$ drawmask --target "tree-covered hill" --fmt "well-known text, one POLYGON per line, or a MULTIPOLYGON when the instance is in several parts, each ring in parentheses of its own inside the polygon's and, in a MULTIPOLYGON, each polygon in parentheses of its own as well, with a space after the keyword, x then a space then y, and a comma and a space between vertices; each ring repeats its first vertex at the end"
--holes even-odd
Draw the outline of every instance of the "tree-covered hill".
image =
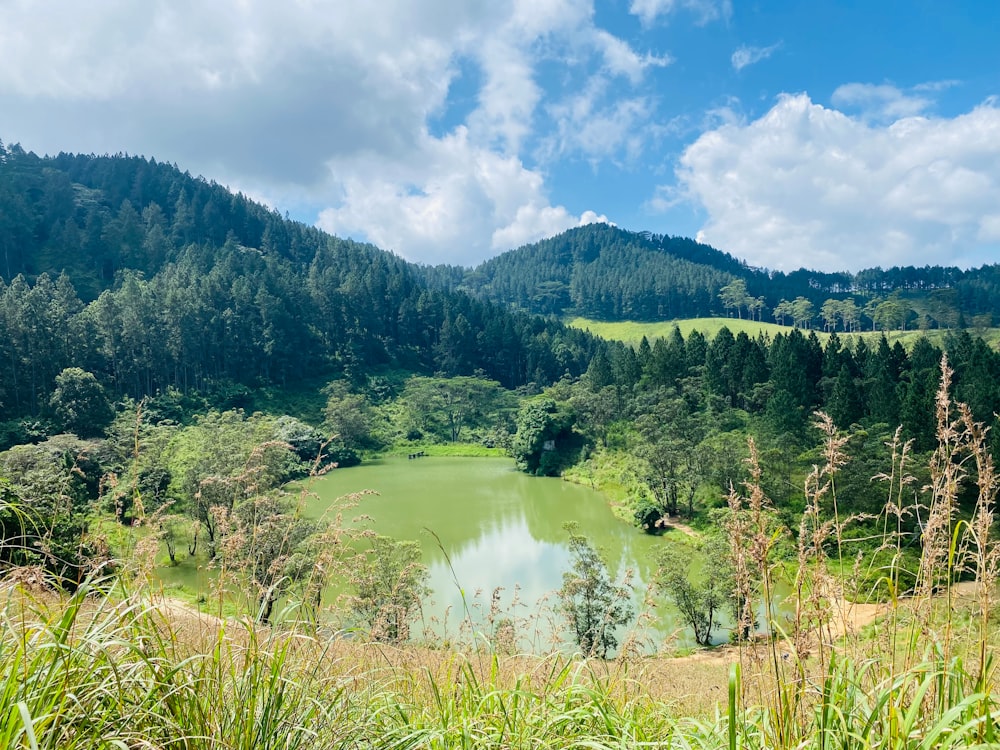
POLYGON ((724 315, 839 330, 865 328, 955 328, 964 324, 986 326, 994 324, 994 311, 1000 309, 1000 264, 967 271, 952 267, 869 269, 856 273, 825 273, 803 269, 788 273, 754 268, 730 255, 690 239, 630 231, 603 224, 592 224, 503 254, 472 269, 441 266, 422 270, 435 288, 464 289, 480 297, 540 314, 581 316, 601 320, 628 320, 649 321, 724 315))
POLYGON ((716 296, 720 288, 748 269, 730 256, 690 240, 632 233, 604 224, 592 224, 495 257, 470 270, 451 267, 425 268, 424 272, 435 286, 465 289, 491 301, 504 302, 535 313, 562 315, 570 311, 593 318, 654 320, 710 315, 718 306, 716 296))
POLYGON ((340 239, 283 217, 241 195, 155 160, 125 155, 39 157, 16 146, 0 147, 0 421, 45 412, 59 372, 73 366, 94 374, 111 395, 139 398, 171 388, 204 390, 225 385, 290 385, 320 376, 359 378, 381 366, 448 375, 482 374, 512 388, 532 381, 544 384, 585 370, 598 341, 590 335, 454 291, 429 289, 412 264, 372 246, 340 239))

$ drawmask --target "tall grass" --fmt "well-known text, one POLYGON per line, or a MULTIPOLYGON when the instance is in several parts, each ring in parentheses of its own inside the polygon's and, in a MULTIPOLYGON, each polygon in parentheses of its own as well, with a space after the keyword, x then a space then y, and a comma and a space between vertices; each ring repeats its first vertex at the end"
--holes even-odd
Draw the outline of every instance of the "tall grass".
POLYGON ((264 628, 251 621, 226 621, 174 609, 168 613, 142 592, 97 592, 97 581, 86 584, 70 598, 9 588, 0 618, 0 748, 230 748, 243 750, 270 748, 562 747, 575 744, 593 747, 633 747, 678 736, 709 739, 714 725, 673 718, 667 705, 651 698, 628 674, 627 669, 554 656, 544 659, 490 656, 473 662, 454 652, 431 652, 325 639, 290 630, 264 628))
POLYGON ((910 447, 897 436, 889 446, 885 510, 877 520, 885 568, 864 571, 844 530, 855 521, 838 511, 837 476, 847 457, 845 439, 826 416, 817 420, 824 437, 822 460, 804 484, 806 508, 797 536, 796 611, 789 622, 764 609, 768 639, 751 640, 759 600, 770 601, 777 578, 775 554, 779 536, 752 443, 749 482, 731 493, 728 525, 740 616, 728 687, 709 684, 707 662, 642 658, 634 653, 613 661, 506 654, 494 644, 470 654, 333 637, 314 618, 303 624, 279 617, 278 625, 200 614, 161 599, 145 582, 142 565, 107 578, 94 575, 71 595, 56 593, 36 570, 9 575, 0 603, 0 748, 167 748, 176 750, 275 748, 635 748, 897 748, 994 747, 1000 744, 1000 709, 995 667, 995 585, 1000 561, 994 514, 998 479, 986 445, 987 430, 947 396, 951 372, 944 362, 937 408, 939 446, 931 461, 931 481, 926 488, 915 487, 909 476, 910 447), (868 635, 851 634, 849 594, 857 596, 842 574, 845 569, 887 593, 883 616, 868 635), (903 571, 904 519, 918 519, 923 535, 922 556, 915 570, 903 571), (974 495, 975 506, 962 515, 957 502, 963 491, 974 495), (684 670, 696 681, 677 687, 684 670), (901 582, 917 581, 909 592, 901 582))
MULTIPOLYGON (((847 441, 826 415, 818 415, 817 425, 824 436, 823 464, 815 467, 803 486, 806 505, 797 537, 796 614, 788 631, 769 614, 768 630, 776 635, 763 646, 744 641, 740 645, 740 670, 733 673, 730 704, 730 745, 751 748, 846 747, 875 748, 988 747, 1000 744, 1000 713, 993 651, 997 633, 992 623, 1000 552, 994 516, 998 485, 992 458, 986 447, 987 428, 973 419, 967 405, 953 403, 949 394, 952 372, 945 357, 936 404, 938 446, 930 460, 930 483, 915 489, 906 471, 910 448, 897 437, 890 443, 891 471, 877 477, 887 483, 887 501, 880 519, 845 518, 838 512, 837 472, 849 459, 844 451, 847 441), (891 552, 891 563, 877 572, 879 585, 889 596, 871 637, 861 638, 850 624, 851 595, 865 597, 866 591, 850 591, 844 577, 865 580, 862 555, 850 566, 848 526, 858 520, 881 522, 880 550, 891 552), (903 570, 904 522, 916 518, 921 537, 921 554, 916 570, 903 570), (976 504, 970 515, 961 516, 959 498, 969 485, 975 488, 976 504), (911 590, 903 591, 901 580, 916 580, 911 590), (972 598, 961 593, 972 586, 972 598), (962 614, 959 601, 971 611, 962 614)), ((768 600, 775 564, 770 555, 776 536, 766 522, 769 504, 763 493, 756 453, 751 440, 750 478, 742 492, 731 492, 729 530, 738 590, 748 602, 759 592, 768 600)))

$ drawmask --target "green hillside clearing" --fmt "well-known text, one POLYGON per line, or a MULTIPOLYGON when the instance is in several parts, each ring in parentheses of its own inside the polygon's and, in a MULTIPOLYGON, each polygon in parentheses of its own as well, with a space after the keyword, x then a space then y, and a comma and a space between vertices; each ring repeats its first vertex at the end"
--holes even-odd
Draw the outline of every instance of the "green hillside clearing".
MULTIPOLYGON (((564 320, 569 326, 588 331, 603 338, 638 345, 644 335, 650 341, 669 335, 676 325, 685 339, 693 330, 698 330, 711 340, 724 325, 735 335, 742 332, 753 338, 763 333, 772 338, 779 333, 787 333, 793 330, 792 326, 784 326, 772 323, 717 317, 662 321, 649 323, 633 321, 601 321, 578 317, 564 320)), ((861 337, 871 340, 885 335, 890 343, 900 341, 908 350, 916 339, 924 335, 934 344, 942 346, 948 330, 935 329, 926 331, 869 331, 853 334, 837 332, 842 339, 861 337)), ((972 331, 981 336, 995 349, 1000 345, 1000 328, 977 328, 972 331)), ((822 343, 829 337, 827 333, 817 330, 816 333, 822 343)))

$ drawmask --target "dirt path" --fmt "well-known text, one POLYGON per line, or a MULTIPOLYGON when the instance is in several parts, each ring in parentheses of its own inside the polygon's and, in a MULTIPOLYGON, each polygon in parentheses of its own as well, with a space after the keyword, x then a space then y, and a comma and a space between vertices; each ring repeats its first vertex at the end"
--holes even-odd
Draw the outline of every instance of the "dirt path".
POLYGON ((694 539, 700 539, 702 535, 697 531, 683 522, 677 516, 666 516, 661 522, 664 527, 667 531, 672 530, 676 530, 694 539))
MULTIPOLYGON (((830 610, 829 619, 822 627, 823 640, 829 645, 834 644, 849 634, 855 634, 887 615, 892 605, 888 603, 875 603, 853 602, 841 596, 826 597, 826 602, 830 610)), ((729 664, 739 661, 739 649, 731 646, 721 646, 710 650, 701 650, 682 656, 673 657, 670 661, 679 663, 712 665, 729 664)), ((958 602, 967 601, 976 595, 978 583, 970 581, 957 583, 952 586, 952 596, 958 602)), ((909 600, 904 599, 900 601, 904 604, 909 600)))

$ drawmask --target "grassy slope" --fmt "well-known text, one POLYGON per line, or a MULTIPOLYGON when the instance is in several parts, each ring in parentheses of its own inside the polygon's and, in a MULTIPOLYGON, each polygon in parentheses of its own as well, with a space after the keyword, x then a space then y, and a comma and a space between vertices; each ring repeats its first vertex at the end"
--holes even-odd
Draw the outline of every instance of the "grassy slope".
MULTIPOLYGON (((685 338, 696 329, 711 339, 724 325, 735 335, 742 331, 752 338, 763 333, 773 338, 779 332, 787 333, 794 329, 790 326, 783 326, 771 323, 750 321, 733 318, 701 318, 647 323, 632 321, 606 322, 577 317, 565 321, 568 325, 589 331, 603 338, 622 341, 637 346, 644 335, 651 342, 657 338, 668 336, 676 325, 685 338)), ((891 344, 898 340, 908 349, 918 337, 927 336, 934 344, 941 345, 948 332, 943 330, 924 331, 889 331, 884 334, 891 344)), ((1000 328, 970 329, 973 333, 983 336, 994 348, 1000 345, 1000 328)), ((843 341, 862 336, 870 341, 879 339, 884 333, 867 331, 859 334, 837 333, 843 341)), ((829 334, 816 330, 818 338, 824 343, 829 334)))
POLYGON ((302 750, 337 748, 595 748, 652 747, 721 748, 878 748, 939 747, 945 737, 952 747, 995 747, 995 682, 988 675, 983 696, 971 670, 937 657, 894 674, 882 660, 848 655, 825 671, 812 661, 803 665, 809 687, 804 697, 788 694, 795 680, 776 683, 763 659, 746 657, 743 691, 735 676, 727 683, 728 662, 739 657, 733 649, 726 658, 591 660, 492 654, 486 647, 474 653, 365 643, 360 639, 332 639, 307 627, 294 633, 196 613, 138 590, 124 591, 112 585, 116 597, 85 590, 72 599, 5 586, 0 600, 0 746, 68 750, 120 747, 156 747, 186 750, 279 748, 302 750), (772 691, 776 684, 784 685, 780 704, 772 691), (913 694, 927 696, 925 702, 910 703, 913 694))
POLYGON ((637 346, 644 335, 651 342, 657 338, 667 337, 676 325, 685 338, 695 329, 712 338, 725 325, 734 335, 743 330, 752 338, 763 332, 773 337, 778 332, 791 330, 790 327, 769 323, 762 323, 736 319, 720 318, 701 318, 648 323, 631 321, 605 322, 578 317, 564 321, 570 326, 586 330, 607 339, 620 340, 637 346))

